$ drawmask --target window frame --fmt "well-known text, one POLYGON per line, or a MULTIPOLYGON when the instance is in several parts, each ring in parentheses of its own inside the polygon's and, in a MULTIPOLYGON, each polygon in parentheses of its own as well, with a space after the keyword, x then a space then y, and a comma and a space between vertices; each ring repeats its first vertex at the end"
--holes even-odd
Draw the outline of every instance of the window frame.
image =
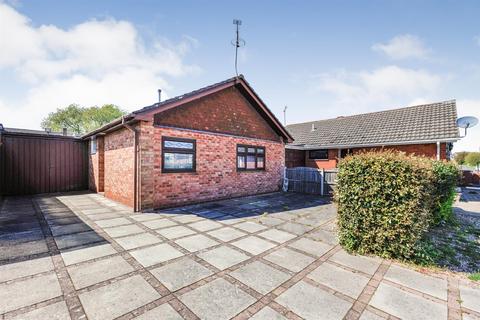
POLYGON ((161 167, 162 173, 189 173, 196 172, 196 157, 197 153, 196 144, 196 140, 194 139, 181 138, 165 136, 162 136, 162 143, 161 147, 162 153, 162 165, 161 167), (178 168, 180 169, 165 168, 165 153, 189 154, 192 154, 192 168, 178 168), (192 143, 193 147, 192 149, 179 148, 165 147, 165 142, 167 141, 184 142, 188 143, 192 143))
POLYGON ((96 136, 92 136, 90 140, 90 155, 93 155, 97 153, 98 149, 97 141, 97 137, 96 136))
POLYGON ((315 149, 313 150, 309 150, 308 155, 308 156, 310 160, 318 160, 325 161, 329 160, 329 149, 315 149), (312 157, 311 153, 316 151, 325 151, 326 153, 326 158, 322 158, 312 157))
POLYGON ((237 144, 236 147, 236 167, 237 171, 265 171, 266 165, 266 148, 263 146, 250 145, 242 144, 237 144), (249 169, 251 168, 247 168, 247 158, 250 154, 250 156, 255 156, 255 168, 249 169), (245 160, 245 167, 243 168, 239 168, 239 162, 238 160, 239 156, 243 156, 245 160), (263 167, 259 168, 258 165, 258 160, 259 156, 263 158, 263 167), (254 153, 248 152, 248 148, 255 148, 255 152, 254 153), (240 152, 238 151, 239 147, 241 147, 245 148, 245 152, 240 152), (258 151, 259 149, 263 150, 263 153, 259 153, 258 151))

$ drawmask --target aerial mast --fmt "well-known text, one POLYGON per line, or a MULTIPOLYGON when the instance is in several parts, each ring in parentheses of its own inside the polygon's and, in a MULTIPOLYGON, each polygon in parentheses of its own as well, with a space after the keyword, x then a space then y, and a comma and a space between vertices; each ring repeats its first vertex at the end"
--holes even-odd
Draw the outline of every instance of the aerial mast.
POLYGON ((231 42, 234 47, 235 47, 235 71, 237 77, 238 75, 238 48, 241 47, 245 46, 245 41, 239 37, 239 26, 242 25, 242 21, 238 19, 234 19, 233 22, 234 25, 236 25, 236 39, 232 40, 231 42))

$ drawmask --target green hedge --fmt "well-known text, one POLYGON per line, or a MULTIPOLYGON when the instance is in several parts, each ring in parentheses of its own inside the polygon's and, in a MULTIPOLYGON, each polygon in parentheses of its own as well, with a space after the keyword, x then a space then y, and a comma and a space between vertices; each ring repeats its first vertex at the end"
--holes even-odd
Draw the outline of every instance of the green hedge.
POLYGON ((448 201, 450 201, 458 175, 458 171, 454 164, 431 160, 424 157, 409 156, 399 152, 388 151, 384 152, 369 152, 348 157, 340 162, 335 197, 338 207, 339 242, 347 251, 365 254, 375 254, 383 257, 392 258, 409 259, 413 256, 415 247, 432 223, 436 223, 449 217, 448 201))

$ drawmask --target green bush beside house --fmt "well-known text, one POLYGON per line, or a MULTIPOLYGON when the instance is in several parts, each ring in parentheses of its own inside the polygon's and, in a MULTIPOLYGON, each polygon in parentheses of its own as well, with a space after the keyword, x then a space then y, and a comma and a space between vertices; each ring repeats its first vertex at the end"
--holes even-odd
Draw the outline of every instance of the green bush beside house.
POLYGON ((431 225, 450 219, 455 188, 459 172, 455 164, 432 160, 428 158, 409 156, 401 152, 387 151, 385 152, 369 152, 347 157, 340 162, 335 197, 338 207, 339 242, 348 251, 363 254, 374 254, 386 258, 413 259, 416 247, 431 225))

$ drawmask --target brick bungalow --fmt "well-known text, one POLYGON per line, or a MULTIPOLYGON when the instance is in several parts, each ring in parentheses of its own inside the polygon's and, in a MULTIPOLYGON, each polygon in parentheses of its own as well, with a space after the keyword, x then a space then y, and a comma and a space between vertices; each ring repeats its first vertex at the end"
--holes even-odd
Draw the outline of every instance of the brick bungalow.
POLYGON ((408 153, 426 156, 438 159, 449 159, 453 143, 460 138, 456 123, 457 117, 456 102, 454 100, 377 112, 356 115, 289 125, 287 129, 296 140, 286 146, 286 167, 304 166, 317 168, 330 169, 336 168, 339 160, 347 155, 369 150, 393 149, 408 153))
POLYGON ((174 206, 205 201, 277 191, 281 185, 282 171, 285 164, 285 144, 293 141, 292 137, 249 85, 242 75, 135 111, 81 137, 89 142, 90 153, 89 162, 89 189, 103 193, 107 197, 125 204, 137 211, 148 209, 174 206))

